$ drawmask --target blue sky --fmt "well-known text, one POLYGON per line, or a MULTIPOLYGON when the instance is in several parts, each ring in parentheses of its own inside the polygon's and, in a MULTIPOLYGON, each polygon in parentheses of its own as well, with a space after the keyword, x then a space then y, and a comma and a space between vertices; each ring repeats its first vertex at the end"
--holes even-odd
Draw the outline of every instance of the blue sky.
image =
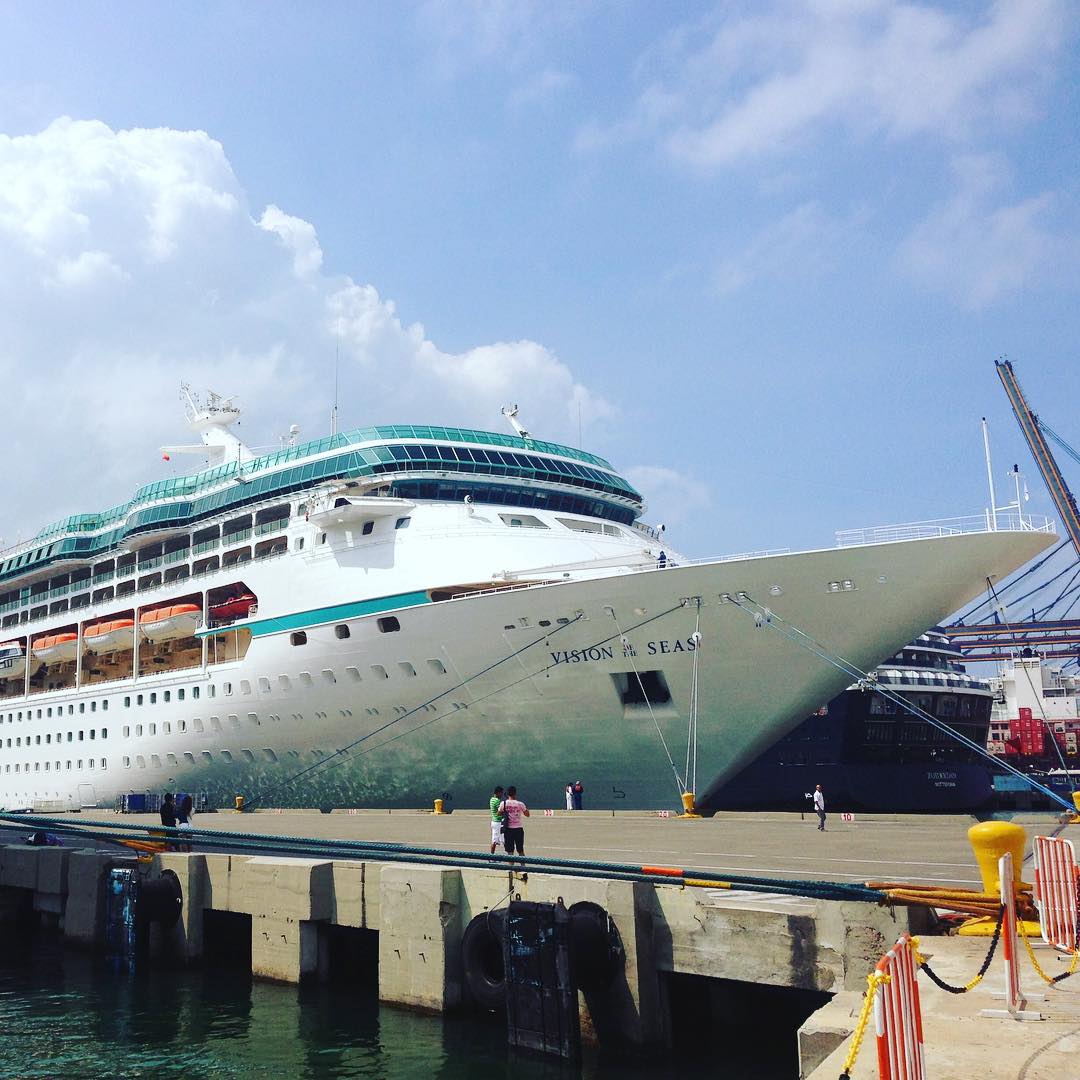
POLYGON ((514 399, 535 434, 577 443, 579 405, 586 448, 603 453, 640 485, 677 546, 694 555, 831 544, 833 529, 979 513, 986 500, 979 417, 990 417, 999 476, 1016 460, 1030 476, 1031 511, 1050 513, 993 371, 993 359, 1008 354, 1040 414, 1076 444, 1078 273, 1077 7, 1057 0, 920 4, 877 0, 735 3, 109 4, 0 3, 0 367, 9 390, 9 497, 0 532, 8 544, 54 517, 115 504, 166 470, 155 447, 184 439, 176 391, 181 377, 241 397, 248 441, 267 445, 295 419, 311 438, 325 432, 335 347, 342 351, 342 423, 449 422, 504 429, 497 407, 514 399))

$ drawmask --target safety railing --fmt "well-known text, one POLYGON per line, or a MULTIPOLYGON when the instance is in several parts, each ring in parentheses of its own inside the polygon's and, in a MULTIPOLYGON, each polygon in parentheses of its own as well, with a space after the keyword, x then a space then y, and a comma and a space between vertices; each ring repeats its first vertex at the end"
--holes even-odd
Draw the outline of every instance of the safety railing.
POLYGON ((999 511, 994 521, 989 513, 964 517, 930 520, 903 524, 836 531, 837 546, 842 547, 992 532, 1031 532, 1052 533, 1056 531, 1055 524, 1051 519, 1038 515, 1026 515, 999 511))
POLYGON ((284 530, 288 526, 289 518, 280 518, 274 520, 265 522, 255 526, 253 534, 257 537, 267 536, 284 530))

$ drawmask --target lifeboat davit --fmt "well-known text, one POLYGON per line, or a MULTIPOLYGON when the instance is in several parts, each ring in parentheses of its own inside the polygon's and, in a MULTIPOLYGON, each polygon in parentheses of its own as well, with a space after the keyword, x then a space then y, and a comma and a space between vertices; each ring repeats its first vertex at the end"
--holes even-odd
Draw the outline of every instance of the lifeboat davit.
POLYGON ((223 601, 213 605, 209 608, 210 618, 216 622, 230 622, 246 618, 257 609, 257 599, 253 594, 246 592, 239 595, 230 597, 223 601))
POLYGON ((130 618, 120 618, 87 625, 83 632, 83 643, 86 650, 95 653, 103 653, 131 649, 134 641, 134 620, 130 618))
POLYGON ((32 640, 31 649, 33 656, 47 664, 57 664, 76 660, 78 649, 78 635, 73 632, 64 632, 42 636, 32 640))
POLYGON ((184 638, 193 636, 202 623, 201 606, 190 603, 181 603, 148 610, 140 613, 139 624, 141 634, 151 642, 160 642, 184 638))
MULTIPOLYGON (((25 675, 27 666, 23 646, 17 642, 0 643, 0 680, 22 679, 25 675)), ((42 667, 42 661, 31 658, 31 675, 35 674, 42 667)))

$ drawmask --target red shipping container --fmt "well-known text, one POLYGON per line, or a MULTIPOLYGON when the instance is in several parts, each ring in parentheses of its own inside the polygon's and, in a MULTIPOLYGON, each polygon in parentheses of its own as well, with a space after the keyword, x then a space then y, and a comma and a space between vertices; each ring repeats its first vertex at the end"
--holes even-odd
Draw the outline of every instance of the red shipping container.
POLYGON ((1032 709, 1025 707, 1021 707, 1019 710, 1020 719, 1032 720, 1032 709))

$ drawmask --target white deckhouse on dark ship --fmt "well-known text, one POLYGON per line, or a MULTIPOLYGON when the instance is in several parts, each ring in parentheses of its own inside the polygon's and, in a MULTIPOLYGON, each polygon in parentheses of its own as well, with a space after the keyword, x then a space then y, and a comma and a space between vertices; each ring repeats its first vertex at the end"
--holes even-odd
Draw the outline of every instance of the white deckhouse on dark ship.
POLYGON ((434 426, 367 427, 255 457, 230 430, 240 411, 215 394, 203 405, 185 390, 190 425, 203 441, 193 449, 209 458, 209 469, 143 486, 129 502, 102 513, 70 516, 0 555, 0 805, 50 810, 109 804, 122 792, 182 788, 226 799, 240 791, 264 803, 325 806, 426 805, 438 794, 478 806, 495 781, 511 782, 536 803, 558 805, 567 777, 583 777, 593 806, 678 806, 674 765, 694 720, 700 800, 847 683, 848 677, 776 634, 763 633, 732 597, 761 602, 866 670, 1056 540, 1051 527, 1025 519, 988 531, 982 519, 875 531, 834 549, 688 562, 640 520, 642 497, 602 457, 529 437, 434 426))

